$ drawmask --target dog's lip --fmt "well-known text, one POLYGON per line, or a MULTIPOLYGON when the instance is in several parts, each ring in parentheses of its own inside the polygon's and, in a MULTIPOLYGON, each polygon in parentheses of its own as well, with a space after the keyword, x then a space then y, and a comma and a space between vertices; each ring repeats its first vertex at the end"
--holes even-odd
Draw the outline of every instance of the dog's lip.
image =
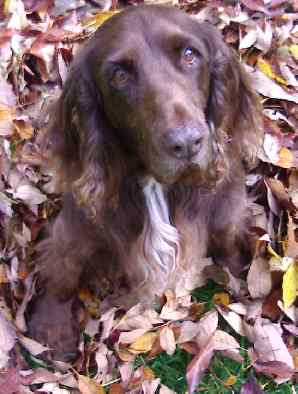
POLYGON ((170 185, 175 183, 180 180, 192 179, 192 178, 196 179, 200 178, 200 168, 198 164, 191 162, 188 162, 184 163, 178 163, 181 164, 177 166, 173 172, 165 174, 157 173, 159 172, 151 171, 151 172, 154 178, 159 182, 163 184, 167 184, 170 185))

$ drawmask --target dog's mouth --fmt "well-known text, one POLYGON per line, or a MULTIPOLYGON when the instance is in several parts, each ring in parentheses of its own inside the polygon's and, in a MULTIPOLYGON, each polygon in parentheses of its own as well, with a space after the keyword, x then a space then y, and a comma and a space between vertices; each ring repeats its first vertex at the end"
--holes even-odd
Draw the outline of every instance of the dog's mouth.
POLYGON ((192 163, 187 164, 183 164, 177 165, 173 168, 173 167, 165 169, 162 171, 156 171, 156 169, 152 169, 151 173, 158 182, 164 184, 171 185, 177 182, 181 182, 189 184, 198 185, 202 182, 203 178, 202 171, 199 165, 192 163))

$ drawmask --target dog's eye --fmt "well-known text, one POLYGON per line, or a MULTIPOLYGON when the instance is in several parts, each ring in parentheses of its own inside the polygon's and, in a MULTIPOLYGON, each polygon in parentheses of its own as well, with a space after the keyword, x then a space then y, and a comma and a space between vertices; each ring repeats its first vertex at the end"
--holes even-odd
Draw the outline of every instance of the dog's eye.
POLYGON ((199 56, 196 50, 190 47, 187 47, 183 50, 182 55, 182 61, 188 66, 192 66, 196 64, 197 64, 199 56))
POLYGON ((113 73, 111 79, 111 83, 116 87, 121 87, 125 85, 128 81, 130 77, 129 73, 125 70, 121 68, 117 68, 113 73))

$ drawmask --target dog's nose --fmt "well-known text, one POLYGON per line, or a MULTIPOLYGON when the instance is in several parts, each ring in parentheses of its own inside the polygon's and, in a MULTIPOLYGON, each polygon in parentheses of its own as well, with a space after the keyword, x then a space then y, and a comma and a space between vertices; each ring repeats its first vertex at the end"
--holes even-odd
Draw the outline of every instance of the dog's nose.
POLYGON ((202 141, 202 137, 198 131, 193 129, 189 130, 182 130, 172 130, 168 131, 166 138, 166 147, 168 154, 177 159, 188 160, 195 156, 200 150, 202 141))

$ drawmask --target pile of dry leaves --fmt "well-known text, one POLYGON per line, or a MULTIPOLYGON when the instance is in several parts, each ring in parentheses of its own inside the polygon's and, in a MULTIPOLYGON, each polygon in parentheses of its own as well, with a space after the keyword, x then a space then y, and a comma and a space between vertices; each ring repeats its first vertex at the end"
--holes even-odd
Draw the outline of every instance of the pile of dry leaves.
MULTIPOLYGON (((238 280, 207 261, 209 275, 228 290, 213 297, 215 307, 207 313, 203 302, 195 302, 190 293, 194 283, 203 285, 207 279, 194 271, 173 291, 167 291, 159 311, 138 304, 127 311, 111 308, 99 316, 99 302, 86 291, 80 294, 86 305, 84 338, 81 343, 81 355, 74 366, 55 362, 47 369, 40 356, 46 349, 38 343, 26 337, 25 311, 34 291, 33 264, 36 244, 44 227, 60 208, 59 196, 53 194, 50 174, 41 170, 44 160, 38 149, 40 135, 47 120, 46 109, 61 90, 68 68, 77 49, 115 10, 130 5, 104 0, 3 0, 0 11, 0 229, 1 233, 0 268, 0 393, 81 393, 85 394, 104 393, 172 393, 145 363, 137 367, 135 359, 140 355, 149 360, 164 352, 172 356, 178 346, 194 357, 186 369, 189 392, 193 393, 207 369, 216 351, 241 363, 239 336, 247 337, 251 345, 247 350, 253 371, 264 374, 279 383, 295 379, 298 369, 298 308, 295 302, 298 289, 297 239, 298 173, 295 168, 298 162, 298 26, 298 1, 269 0, 211 1, 179 0, 161 1, 182 7, 199 20, 207 20, 221 29, 226 41, 237 50, 264 105, 265 135, 260 165, 247 179, 248 186, 256 196, 255 213, 259 224, 254 230, 259 238, 255 257, 249 270, 247 281, 238 280), (225 320, 233 335, 219 328, 219 317, 225 320)), ((262 393, 262 389, 255 380, 250 380, 242 388, 242 393, 262 393)), ((147 0, 148 3, 160 3, 159 0, 147 0)))

